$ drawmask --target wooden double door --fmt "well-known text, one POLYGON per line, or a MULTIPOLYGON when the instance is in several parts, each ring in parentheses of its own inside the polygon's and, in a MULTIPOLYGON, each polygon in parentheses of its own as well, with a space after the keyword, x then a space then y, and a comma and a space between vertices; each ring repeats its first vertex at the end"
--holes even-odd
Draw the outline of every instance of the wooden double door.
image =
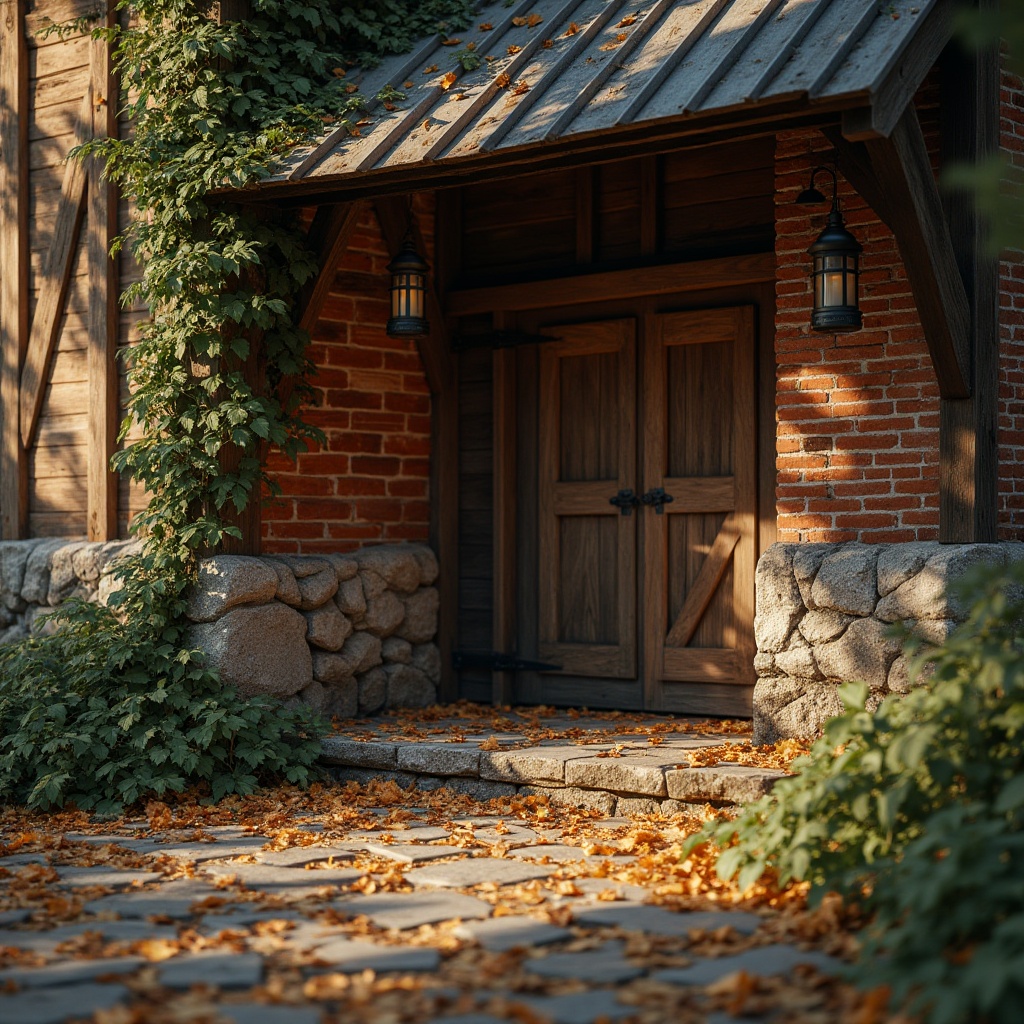
POLYGON ((722 698, 753 683, 753 621, 756 550, 756 473, 755 310, 751 305, 551 323, 539 312, 525 326, 551 338, 518 364, 519 491, 517 495, 518 603, 516 647, 552 668, 516 673, 511 698, 525 702, 726 713, 742 710, 743 701, 722 698))

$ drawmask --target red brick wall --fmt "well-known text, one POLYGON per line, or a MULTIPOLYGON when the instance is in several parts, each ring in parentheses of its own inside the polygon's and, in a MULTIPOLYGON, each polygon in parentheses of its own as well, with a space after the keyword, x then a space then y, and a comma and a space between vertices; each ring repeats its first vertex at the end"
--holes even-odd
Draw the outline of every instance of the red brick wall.
MULTIPOLYGON (((999 403, 999 534, 1001 539, 1024 540, 1024 264, 1018 252, 1001 262, 1000 329, 1001 357, 999 403)), ((1001 97, 1001 147, 1008 152, 1015 166, 1024 169, 1024 92, 1020 79, 1004 72, 1001 97)))
MULTIPOLYGON (((306 421, 319 427, 327 437, 324 446, 300 454, 296 465, 279 455, 271 455, 267 467, 283 492, 264 509, 263 548, 265 552, 306 553, 350 550, 369 543, 427 539, 429 530, 429 489, 431 397, 415 341, 390 339, 384 331, 389 312, 387 265, 391 258, 372 212, 366 212, 338 268, 338 279, 313 333, 310 357, 320 370, 311 382, 317 391, 313 404, 302 413, 306 421)), ((429 238, 431 234, 431 212, 426 202, 417 202, 417 215, 429 238)))
POLYGON ((861 305, 865 328, 853 334, 823 335, 810 331, 811 298, 807 249, 824 225, 827 207, 795 205, 795 198, 808 184, 811 168, 832 156, 828 141, 817 131, 795 131, 778 135, 776 154, 776 204, 777 506, 780 541, 906 541, 936 538, 938 525, 938 390, 908 283, 892 233, 843 179, 839 184, 846 224, 865 248, 861 263, 861 305))

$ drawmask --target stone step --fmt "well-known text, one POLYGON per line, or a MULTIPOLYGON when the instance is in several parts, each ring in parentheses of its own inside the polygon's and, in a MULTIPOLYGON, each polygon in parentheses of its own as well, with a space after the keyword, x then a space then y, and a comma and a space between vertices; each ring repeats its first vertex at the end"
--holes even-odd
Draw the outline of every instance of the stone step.
POLYGON ((433 790, 443 787, 483 800, 523 793, 549 796, 553 803, 580 807, 618 815, 691 812, 704 805, 725 806, 750 802, 769 792, 783 771, 723 762, 712 767, 690 767, 689 753, 704 747, 715 746, 735 737, 683 733, 667 735, 656 747, 637 736, 611 737, 606 741, 576 745, 567 740, 545 740, 527 747, 481 735, 469 741, 453 742, 334 735, 323 738, 321 760, 339 781, 393 780, 403 788, 433 790))

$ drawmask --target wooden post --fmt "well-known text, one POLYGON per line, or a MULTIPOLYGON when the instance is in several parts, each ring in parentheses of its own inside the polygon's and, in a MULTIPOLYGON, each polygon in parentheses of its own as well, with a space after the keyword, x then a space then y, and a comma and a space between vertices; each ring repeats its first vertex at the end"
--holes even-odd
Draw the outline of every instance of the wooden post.
MULTIPOLYGON (((427 290, 427 313, 431 328, 429 336, 416 340, 431 393, 432 417, 431 457, 431 541, 439 562, 438 588, 440 593, 438 640, 442 663, 442 674, 439 696, 445 702, 457 699, 457 682, 452 665, 458 614, 458 420, 457 365, 448 345, 444 311, 435 283, 427 290)), ((408 213, 404 199, 398 196, 376 200, 375 210, 386 245, 392 253, 397 252, 408 225, 408 213)), ((442 193, 437 221, 437 237, 440 243, 436 256, 434 282, 446 279, 445 239, 458 230, 457 217, 448 218, 451 211, 446 194, 442 193)), ((421 255, 426 253, 425 244, 414 219, 412 225, 414 241, 421 255)))
MULTIPOLYGON (((492 451, 493 483, 493 650, 506 654, 514 653, 517 645, 516 616, 517 594, 516 566, 517 554, 516 523, 517 474, 516 353, 514 348, 498 348, 493 351, 493 428, 492 451)), ((495 670, 492 674, 492 703, 498 707, 510 705, 514 697, 515 673, 495 670)), ((506 316, 496 312, 492 323, 496 331, 509 327, 506 316)))
MULTIPOLYGON (((103 179, 98 160, 90 169, 88 187, 88 285, 89 293, 88 362, 87 530, 90 541, 104 541, 117 537, 117 477, 109 467, 116 443, 118 406, 118 378, 116 362, 118 323, 117 291, 118 287, 117 263, 110 255, 110 248, 117 231, 117 192, 112 183, 103 179)), ((92 134, 94 138, 114 137, 117 131, 117 85, 113 73, 109 41, 95 38, 90 44, 92 104, 92 134)), ((109 1, 103 25, 111 28, 116 17, 109 1)))
MULTIPOLYGON (((999 379, 998 260, 986 250, 984 230, 970 192, 947 192, 944 203, 957 263, 964 281, 970 309, 970 367, 973 387, 969 398, 942 398, 940 402, 940 540, 949 543, 994 542, 997 538, 998 471, 997 402, 999 379)), ((941 58, 941 165, 956 163, 978 165, 997 149, 999 128, 999 55, 997 46, 973 53, 952 42, 941 58)), ((994 7, 994 0, 980 0, 980 7, 994 7)))
POLYGON ((28 61, 24 30, 24 0, 0 0, 0 538, 17 539, 26 536, 28 523, 27 459, 20 437, 19 412, 20 375, 29 337, 28 124, 28 61))

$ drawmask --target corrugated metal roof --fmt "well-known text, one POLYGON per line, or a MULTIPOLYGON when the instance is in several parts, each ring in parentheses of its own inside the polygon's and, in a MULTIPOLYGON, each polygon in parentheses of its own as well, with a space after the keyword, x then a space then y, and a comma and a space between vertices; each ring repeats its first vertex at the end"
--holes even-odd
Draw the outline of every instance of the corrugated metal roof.
POLYGON ((349 74, 369 103, 355 134, 339 128, 315 146, 295 153, 275 182, 315 179, 322 184, 354 175, 507 151, 653 123, 800 99, 811 107, 848 98, 870 103, 900 60, 922 22, 940 5, 940 0, 521 0, 483 4, 474 26, 457 41, 434 37, 364 73, 349 74), (402 91, 406 98, 385 104, 375 98, 386 85, 402 91), (458 58, 469 53, 483 59, 480 67, 465 72, 458 58))

